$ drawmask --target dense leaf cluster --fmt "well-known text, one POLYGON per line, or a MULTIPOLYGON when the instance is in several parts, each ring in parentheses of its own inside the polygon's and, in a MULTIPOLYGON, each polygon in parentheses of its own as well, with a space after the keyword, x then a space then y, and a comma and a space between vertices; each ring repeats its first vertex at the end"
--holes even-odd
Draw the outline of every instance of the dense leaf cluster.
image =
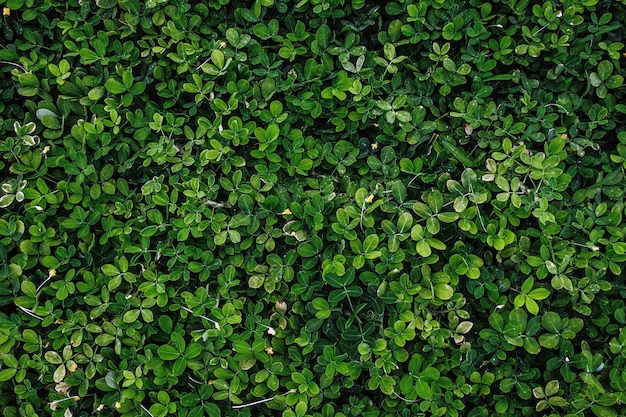
POLYGON ((626 398, 626 315, 624 198, 626 157, 624 42, 625 1, 558 0, 398 0, 392 3, 366 0, 147 0, 0 0, 0 136, 0 407, 8 417, 110 415, 164 417, 279 415, 286 417, 372 416, 616 416, 626 398))

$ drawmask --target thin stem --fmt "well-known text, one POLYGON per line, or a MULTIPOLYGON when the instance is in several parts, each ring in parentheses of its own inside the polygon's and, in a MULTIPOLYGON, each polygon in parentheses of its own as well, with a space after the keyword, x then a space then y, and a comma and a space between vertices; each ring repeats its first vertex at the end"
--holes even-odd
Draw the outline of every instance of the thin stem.
POLYGON ((200 381, 196 380, 190 376, 188 376, 189 380, 197 384, 204 384, 200 381))
MULTIPOLYGON (((265 403, 266 402, 272 401, 276 396, 272 396, 274 397, 264 399, 249 403, 240 405, 234 405, 233 404, 232 409, 238 409, 245 408, 265 403)), ((287 395, 287 394, 296 392, 296 389, 292 389, 281 395, 287 395)))
POLYGON ((205 199, 204 204, 214 208, 231 208, 232 206, 228 203, 221 203, 210 200, 206 200, 205 199))
POLYGON ((565 107, 559 104, 555 103, 550 103, 546 105, 546 107, 550 106, 554 106, 559 108, 563 110, 567 116, 569 113, 565 107))
POLYGON ((276 333, 275 329, 273 327, 266 325, 262 323, 257 322, 257 324, 264 327, 268 329, 267 332, 267 333, 271 335, 275 335, 276 333))
MULTIPOLYGON (((198 317, 199 317, 210 322, 214 324, 215 328, 219 330, 220 328, 220 324, 217 322, 207 317, 202 315, 198 315, 198 317)), ((192 314, 193 315, 194 314, 193 310, 183 306, 180 308, 192 314)))
POLYGON ((406 187, 409 188, 413 182, 414 181, 421 175, 423 174, 419 173, 417 174, 414 175, 414 176, 409 182, 406 187))
POLYGON ((56 276, 56 271, 52 270, 49 273, 48 277, 36 288, 36 292, 38 293, 45 284, 49 281, 55 276, 56 276))
POLYGON ((19 68, 23 70, 21 71, 27 72, 27 70, 22 66, 18 64, 8 61, 0 61, 0 64, 4 64, 11 65, 18 67, 19 68))
POLYGON ((140 403, 140 407, 147 413, 152 417, 154 417, 154 415, 152 415, 148 409, 140 403))
POLYGON ((79 396, 72 396, 68 397, 52 401, 47 404, 51 407, 57 406, 55 405, 58 404, 58 403, 69 400, 73 400, 72 399, 77 401, 81 399, 80 398, 79 396))
POLYGON ((363 219, 365 212, 366 202, 365 199, 362 205, 359 221, 360 230, 364 232, 363 223, 363 219))
POLYGON ((32 311, 24 307, 20 306, 18 306, 20 309, 32 317, 38 319, 42 321, 45 319, 37 315, 32 311))
POLYGON ((406 402, 411 403, 415 403, 420 401, 418 400, 411 400, 404 398, 401 396, 395 391, 392 392, 400 399, 406 402))
POLYGON ((210 55, 203 63, 196 67, 196 71, 200 70, 201 67, 210 61, 211 57, 210 55))
POLYGON ((591 251, 596 251, 600 250, 600 247, 593 245, 594 246, 582 244, 574 242, 568 242, 569 244, 586 248, 593 250, 591 251))

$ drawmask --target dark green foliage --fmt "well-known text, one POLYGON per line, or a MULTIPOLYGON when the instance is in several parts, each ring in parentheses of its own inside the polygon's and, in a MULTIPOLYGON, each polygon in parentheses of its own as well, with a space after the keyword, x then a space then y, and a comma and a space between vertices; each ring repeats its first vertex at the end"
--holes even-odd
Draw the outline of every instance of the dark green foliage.
POLYGON ((623 223, 626 156, 624 42, 625 1, 586 0, 540 1, 366 0, 207 0, 96 0, 2 0, 0 69, 0 407, 8 417, 108 415, 166 417, 280 415, 284 417, 377 416, 618 416, 626 399, 626 287, 622 277, 626 253, 623 223))

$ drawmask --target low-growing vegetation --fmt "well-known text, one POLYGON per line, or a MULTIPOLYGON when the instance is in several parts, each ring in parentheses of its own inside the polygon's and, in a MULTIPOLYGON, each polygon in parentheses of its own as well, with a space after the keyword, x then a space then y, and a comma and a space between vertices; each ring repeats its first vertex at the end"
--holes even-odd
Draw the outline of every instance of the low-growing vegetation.
POLYGON ((0 407, 6 417, 137 416, 367 416, 622 416, 626 393, 626 313, 624 200, 626 153, 624 66, 626 2, 601 0, 397 0, 389 3, 370 0, 147 0, 0 0, 0 319, 0 407))

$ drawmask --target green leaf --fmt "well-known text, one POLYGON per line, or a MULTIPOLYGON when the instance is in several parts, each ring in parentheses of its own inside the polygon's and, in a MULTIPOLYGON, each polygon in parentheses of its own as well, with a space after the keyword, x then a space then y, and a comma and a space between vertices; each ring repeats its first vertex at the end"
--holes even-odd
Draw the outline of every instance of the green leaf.
POLYGON ((303 257, 308 258, 315 256, 317 252, 312 244, 307 243, 303 243, 297 247, 297 251, 299 255, 303 257))
POLYGON ((17 368, 19 365, 19 363, 15 357, 9 353, 10 354, 5 354, 4 358, 2 358, 2 362, 7 366, 10 368, 17 368))
POLYGON ((418 215, 423 218, 429 218, 432 216, 432 212, 430 208, 425 204, 417 202, 413 206, 413 211, 418 215))
POLYGON ((602 80, 597 73, 593 72, 589 75, 589 80, 592 86, 597 87, 598 87, 602 85, 602 80))
POLYGON ((308 158, 303 158, 298 164, 297 169, 304 172, 311 170, 311 169, 313 166, 313 162, 312 160, 308 158))
POLYGON ((441 193, 437 190, 433 191, 428 194, 428 204, 433 213, 439 213, 439 212, 443 206, 443 197, 441 193))
POLYGON ((36 75, 28 72, 27 73, 23 73, 18 75, 18 80, 20 84, 24 87, 30 87, 37 88, 41 85, 40 84, 39 80, 36 75))
POLYGON ((435 284, 434 287, 435 296, 440 299, 443 300, 449 300, 454 294, 454 289, 448 284, 435 284))
POLYGON ((56 269, 60 264, 58 260, 53 256, 49 255, 45 255, 41 260, 42 265, 50 269, 56 269))
POLYGON ((450 212, 444 212, 437 215, 437 219, 445 223, 451 223, 457 220, 459 217, 458 213, 450 212))
POLYGON ((380 380, 380 388, 383 393, 387 395, 391 395, 393 393, 395 385, 395 381, 392 377, 388 375, 384 375, 380 380))
POLYGON ((398 232, 399 233, 404 233, 408 232, 411 228, 413 223, 413 219, 411 214, 408 212, 404 212, 399 216, 397 224, 398 232))
POLYGON ((403 13, 404 11, 403 7, 399 4, 395 2, 390 2, 385 5, 385 12, 390 15, 393 16, 399 15, 403 13))
POLYGON ((534 284, 534 280, 532 277, 528 277, 524 282, 522 285, 521 289, 522 293, 528 294, 531 290, 534 284))
MULTIPOLYGON (((406 200, 407 194, 406 186, 402 183, 402 182, 398 181, 393 183, 392 188, 392 194, 394 198, 397 202, 402 203, 406 200)), ((385 163, 384 160, 383 163, 385 163)))
POLYGON ((116 339, 113 335, 105 333, 106 334, 101 334, 96 337, 95 341, 98 346, 106 346, 113 342, 116 339))
POLYGON ((550 295, 550 291, 545 288, 537 288, 528 293, 528 296, 534 300, 542 300, 548 298, 550 295))
MULTIPOLYGON (((152 236, 157 233, 158 229, 158 226, 156 225, 150 225, 148 226, 147 226, 140 231, 140 235, 144 237, 148 237, 152 236)), ((195 271, 198 272, 200 271, 195 271)))
POLYGON ((546 396, 553 396, 557 394, 559 390, 559 381, 557 380, 551 380, 546 384, 545 393, 546 396))
POLYGON ((324 323, 324 319, 322 318, 312 318, 307 321, 304 327, 306 331, 312 333, 318 331, 324 323))
POLYGON ((312 301, 312 303, 313 307, 317 310, 328 310, 330 307, 328 303, 324 298, 318 297, 312 301))
POLYGON ((382 100, 378 100, 376 103, 379 108, 385 111, 389 111, 392 110, 392 107, 390 103, 386 101, 382 100))
POLYGON ((427 257, 431 255, 432 251, 430 246, 425 239, 421 239, 423 240, 418 241, 416 245, 416 249, 419 255, 423 257, 427 257))
POLYGON ((225 64, 225 59, 224 54, 221 50, 217 49, 214 49, 211 54, 211 60, 215 66, 219 69, 223 68, 225 64))
POLYGON ((473 322, 469 321, 462 321, 462 322, 458 324, 455 330, 455 333, 460 334, 467 334, 472 328, 474 324, 473 322))
POLYGON ((53 374, 53 381, 57 383, 63 381, 66 375, 66 368, 64 364, 60 364, 56 369, 53 374))
POLYGON ((504 378, 500 383, 499 387, 502 392, 507 393, 511 392, 513 388, 515 388, 517 384, 517 383, 516 379, 512 378, 504 378))
POLYGON ((614 68, 612 63, 606 60, 601 62, 598 65, 598 73, 599 77, 602 81, 607 80, 612 73, 614 68))
POLYGON ((115 276, 120 274, 121 273, 119 269, 114 265, 108 264, 105 265, 101 267, 101 269, 104 274, 108 276, 115 276))
POLYGON ((421 379, 417 379, 415 385, 416 392, 420 398, 425 399, 430 399, 432 395, 432 390, 431 392, 430 386, 427 382, 421 379))
POLYGON ((197 357, 202 353, 203 349, 203 347, 198 343, 191 343, 187 348, 184 353, 184 356, 188 359, 192 359, 197 357))
POLYGON ((179 358, 175 360, 174 364, 172 366, 172 374, 176 376, 179 376, 183 374, 187 366, 188 360, 184 357, 179 357, 179 358))
POLYGON ((0 197, 0 208, 5 208, 12 204, 15 198, 15 195, 13 194, 6 194, 0 197))
POLYGON ((126 323, 134 323, 138 318, 140 314, 140 310, 136 309, 133 309, 126 312, 123 317, 123 321, 126 323))
POLYGON ((4 369, 0 371, 0 382, 8 381, 12 379, 15 375, 17 373, 17 369, 15 368, 7 368, 9 369, 4 369))
POLYGON ((147 309, 142 309, 141 312, 141 316, 143 320, 147 323, 154 321, 154 315, 152 311, 147 309))
POLYGON ((366 237, 363 243, 363 251, 364 253, 368 253, 373 251, 377 248, 379 241, 378 235, 374 234, 366 237))
POLYGON ((171 334, 173 327, 173 323, 172 319, 168 316, 166 315, 162 315, 158 320, 159 327, 167 334, 171 334))
POLYGON ((178 359, 181 355, 179 351, 174 347, 170 345, 161 345, 157 350, 158 355, 160 359, 167 360, 173 360, 178 359))
POLYGON ((605 86, 609 89, 614 89, 618 88, 622 86, 624 82, 624 80, 623 76, 619 75, 611 75, 605 82, 605 86))
POLYGON ((534 337, 526 337, 525 336, 523 345, 525 350, 529 353, 533 355, 534 355, 538 354, 541 350, 540 346, 534 337))
POLYGON ((29 297, 34 298, 37 296, 36 288, 34 284, 35 283, 33 283, 29 281, 23 281, 21 285, 21 289, 24 294, 29 297))
POLYGON ((7 0, 6 5, 10 10, 18 10, 24 5, 25 1, 26 0, 7 0))
POLYGON ((553 333, 558 333, 561 329, 561 319, 559 315, 554 312, 550 311, 543 314, 541 319, 542 325, 545 329, 553 333))
POLYGON ((109 78, 105 83, 105 87, 110 93, 115 94, 121 94, 125 92, 126 92, 126 87, 119 81, 115 79, 111 78, 109 78))
POLYGON ((62 358, 57 352, 53 351, 49 351, 45 352, 44 357, 49 363, 56 365, 63 363, 63 359, 62 358))
POLYGON ((324 278, 328 283, 330 285, 335 288, 343 288, 347 283, 346 277, 344 276, 339 276, 333 273, 329 273, 324 276, 324 278))
POLYGON ((265 281, 265 276, 260 274, 254 274, 256 275, 251 275, 248 281, 248 284, 250 288, 261 288, 263 285, 265 281))
POLYGON ((51 129, 60 129, 61 125, 59 118, 55 115, 42 115, 40 119, 43 125, 48 128, 51 129))
POLYGON ((553 334, 543 334, 539 336, 539 344, 544 347, 551 349, 557 348, 559 345, 561 339, 559 335, 553 334))
POLYGON ((446 244, 441 241, 437 239, 433 238, 428 238, 427 241, 430 246, 435 249, 440 250, 445 250, 446 248, 446 244))
POLYGON ((526 383, 520 382, 517 384, 517 393, 519 397, 525 400, 529 400, 530 399, 532 395, 532 390, 526 383))
POLYGON ((71 218, 68 218, 62 222, 62 224, 65 228, 72 229, 76 229, 80 228, 83 224, 83 222, 79 220, 71 218))
POLYGON ((306 402, 301 401, 296 405, 295 410, 295 416, 298 417, 304 417, 306 414, 307 410, 307 406, 306 402))
POLYGON ((613 405, 617 403, 619 401, 619 397, 618 394, 614 393, 604 393, 600 395, 600 397, 596 400, 599 405, 608 407, 613 405))
POLYGON ((525 304, 526 308, 531 314, 536 315, 539 313, 539 306, 532 298, 528 297, 525 300, 525 304))
POLYGON ((365 256, 361 255, 358 255, 353 258, 352 265, 355 269, 359 269, 363 267, 365 264, 365 260, 366 260, 365 256))
POLYGON ((23 337, 25 342, 31 344, 39 344, 40 340, 38 334, 34 331, 31 329, 25 329, 23 333, 23 337))
POLYGON ((598 417, 617 417, 617 413, 615 410, 601 406, 602 405, 592 404, 591 407, 592 412, 598 417))
POLYGON ((331 30, 327 25, 323 24, 318 29, 315 36, 317 42, 319 47, 323 50, 327 49, 329 45, 331 34, 331 30))
POLYGON ((386 59, 390 61, 394 59, 396 57, 396 53, 394 45, 390 43, 386 43, 383 48, 384 55, 386 59))
POLYGON ((363 288, 359 286, 353 285, 346 288, 345 293, 349 296, 353 298, 355 298, 360 297, 363 293, 363 288))

